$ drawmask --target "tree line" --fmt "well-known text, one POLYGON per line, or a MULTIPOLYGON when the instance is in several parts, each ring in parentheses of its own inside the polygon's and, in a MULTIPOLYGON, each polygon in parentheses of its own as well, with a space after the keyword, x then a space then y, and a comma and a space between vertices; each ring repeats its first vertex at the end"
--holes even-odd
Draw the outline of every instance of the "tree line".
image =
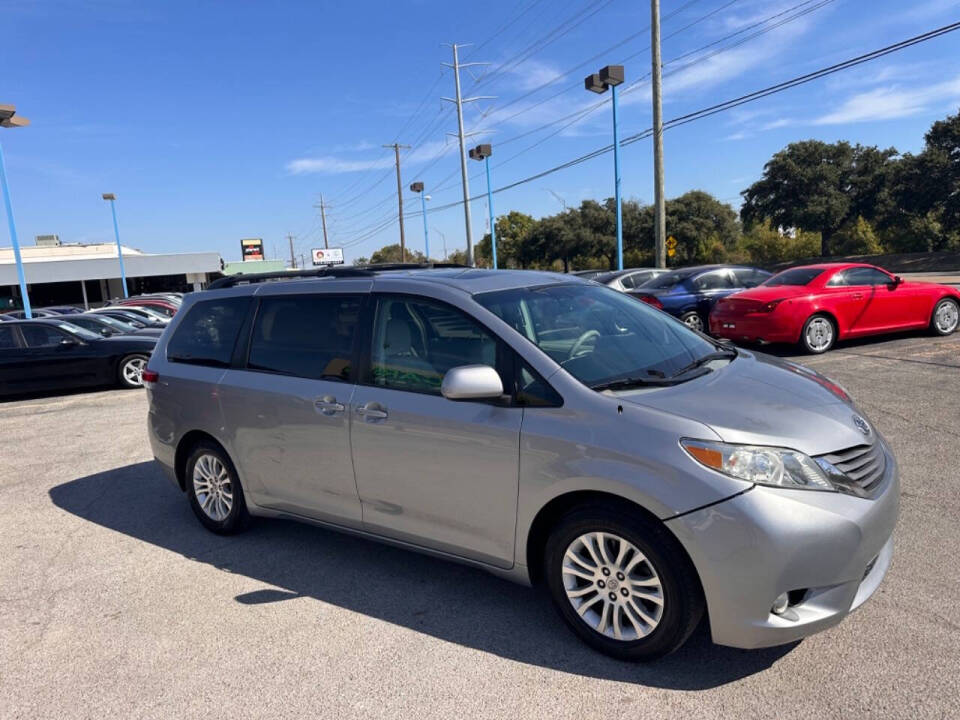
MULTIPOLYGON (((732 261, 763 266, 806 257, 935 251, 960 251, 960 112, 933 124, 925 136, 924 148, 916 154, 845 142, 802 141, 789 144, 766 163, 761 178, 742 192, 743 202, 740 212, 706 192, 697 189, 666 201, 666 231, 677 240, 676 255, 668 259, 669 266, 732 261)), ((614 199, 582 201, 581 206, 537 219, 515 210, 495 218, 499 267, 541 269, 615 268, 616 258, 614 199)), ((633 199, 621 203, 625 267, 651 266, 654 261, 654 208, 633 199)), ((401 248, 394 243, 372 253, 369 262, 399 262, 401 248)), ((476 263, 483 267, 492 265, 490 233, 476 245, 476 263)), ((421 252, 407 250, 407 261, 425 262, 421 252)), ((465 261, 462 249, 446 259, 451 262, 465 261)))

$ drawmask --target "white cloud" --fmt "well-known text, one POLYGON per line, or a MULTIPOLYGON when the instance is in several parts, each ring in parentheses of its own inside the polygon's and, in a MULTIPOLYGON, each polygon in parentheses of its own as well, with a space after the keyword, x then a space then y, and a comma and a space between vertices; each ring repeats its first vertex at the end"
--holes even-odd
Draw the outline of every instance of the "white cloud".
POLYGON ((793 120, 786 118, 781 118, 761 125, 759 129, 762 131, 770 130, 788 126, 794 124, 793 120))
MULTIPOLYGON (((289 174, 295 175, 308 174, 341 174, 388 168, 394 165, 394 154, 384 149, 383 154, 377 157, 358 159, 353 159, 336 155, 322 155, 311 157, 297 158, 286 163, 285 168, 289 174)), ((457 144, 449 140, 439 140, 422 144, 413 150, 402 155, 402 163, 414 165, 431 161, 441 155, 449 154, 457 150, 457 144)), ((475 137, 481 137, 487 133, 478 133, 475 137)))
POLYGON ((882 87, 853 95, 831 112, 815 120, 814 125, 840 124, 900 118, 921 113, 933 105, 960 98, 960 75, 952 80, 921 87, 910 87, 892 86, 882 87))

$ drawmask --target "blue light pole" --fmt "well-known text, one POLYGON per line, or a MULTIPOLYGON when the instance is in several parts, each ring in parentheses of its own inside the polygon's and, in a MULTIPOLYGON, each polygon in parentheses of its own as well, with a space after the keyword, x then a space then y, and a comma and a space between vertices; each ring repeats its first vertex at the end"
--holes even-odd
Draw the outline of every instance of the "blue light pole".
POLYGON ((424 192, 424 182, 415 182, 410 185, 411 191, 419 194, 421 199, 422 215, 423 219, 424 231, 425 255, 427 262, 430 262, 430 257, 428 231, 428 222, 425 202, 430 198, 424 192))
MULTIPOLYGON (((8 224, 18 276, 24 312, 28 319, 32 318, 32 310, 29 299, 23 266, 7 180, 2 145, 0 145, 0 191, 3 195, 8 224)), ((29 120, 21 116, 15 117, 15 107, 11 105, 0 105, 0 127, 5 128, 23 127, 29 125, 29 120)))
POLYGON ((585 78, 585 89, 601 94, 610 88, 612 93, 614 149, 616 222, 617 260, 618 271, 623 269, 622 211, 621 210, 621 177, 619 152, 620 148, 619 135, 617 94, 616 87, 624 81, 624 68, 620 65, 607 65, 598 72, 585 78))
POLYGON ((116 213, 115 208, 115 194, 111 193, 103 193, 102 198, 110 203, 114 228, 117 247, 123 294, 124 298, 129 297, 128 293, 127 284, 120 240, 116 213))
POLYGON ((492 149, 490 144, 481 144, 469 151, 470 158, 477 160, 482 160, 485 164, 489 218, 490 226, 492 262, 493 269, 498 269, 496 233, 494 211, 492 201, 492 194, 489 161, 489 158, 492 153, 492 149))

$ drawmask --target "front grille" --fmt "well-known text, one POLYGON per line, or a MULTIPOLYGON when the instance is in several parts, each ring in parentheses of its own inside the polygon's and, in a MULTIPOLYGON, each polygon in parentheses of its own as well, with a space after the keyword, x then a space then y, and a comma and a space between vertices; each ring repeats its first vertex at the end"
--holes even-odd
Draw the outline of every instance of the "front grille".
POLYGON ((865 491, 870 491, 881 481, 885 468, 885 456, 879 442, 871 445, 859 445, 834 453, 818 456, 832 465, 865 491))

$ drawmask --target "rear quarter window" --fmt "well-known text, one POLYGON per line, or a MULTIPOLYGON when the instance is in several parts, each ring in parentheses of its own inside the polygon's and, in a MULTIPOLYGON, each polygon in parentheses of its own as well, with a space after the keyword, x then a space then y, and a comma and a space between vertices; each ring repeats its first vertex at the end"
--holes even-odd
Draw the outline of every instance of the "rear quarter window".
POLYGON ((219 366, 229 366, 238 334, 245 318, 252 299, 245 296, 204 301, 194 304, 177 327, 167 346, 167 361, 219 366))

